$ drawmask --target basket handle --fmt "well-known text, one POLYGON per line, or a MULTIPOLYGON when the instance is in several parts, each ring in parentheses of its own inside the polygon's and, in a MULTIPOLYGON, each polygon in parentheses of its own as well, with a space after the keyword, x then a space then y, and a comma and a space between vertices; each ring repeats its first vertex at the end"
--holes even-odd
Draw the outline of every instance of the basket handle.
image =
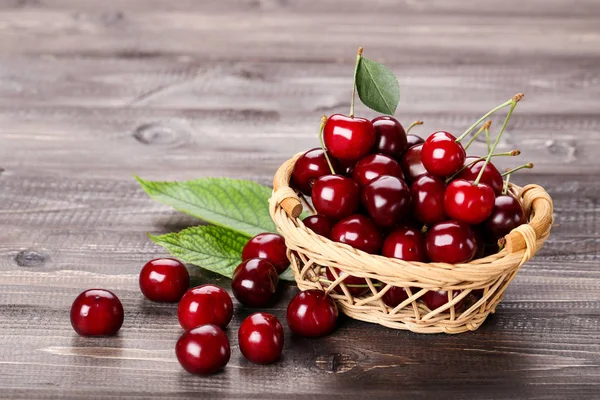
POLYGON ((303 154, 303 152, 297 154, 293 157, 281 165, 274 176, 273 185, 273 195, 272 200, 276 201, 285 211, 291 218, 297 218, 302 213, 303 207, 297 195, 294 190, 290 188, 289 183, 292 172, 297 159, 303 154))

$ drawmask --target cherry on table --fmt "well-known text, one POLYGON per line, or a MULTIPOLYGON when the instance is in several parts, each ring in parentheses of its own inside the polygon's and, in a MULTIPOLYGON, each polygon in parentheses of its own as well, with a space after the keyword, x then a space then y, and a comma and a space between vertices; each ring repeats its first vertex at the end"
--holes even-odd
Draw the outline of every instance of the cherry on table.
POLYGON ((360 203, 360 188, 358 184, 350 178, 339 175, 325 175, 316 180, 313 188, 312 199, 315 210, 320 214, 325 216, 335 221, 345 218, 353 214, 359 209, 360 203))
POLYGON ((389 228, 397 225, 399 222, 408 220, 410 217, 412 204, 410 190, 404 181, 394 176, 384 175, 373 180, 363 187, 362 194, 362 203, 374 223, 381 228, 389 228))
POLYGON ((420 230, 412 227, 400 227, 393 231, 385 238, 382 249, 382 255, 387 257, 400 259, 408 261, 426 262, 425 246, 425 240, 424 236, 420 230))
POLYGON ((304 291, 297 294, 290 302, 287 309, 287 323, 291 331, 295 334, 305 337, 317 337, 324 336, 332 332, 336 326, 338 314, 338 309, 333 299, 321 291, 312 289, 304 291))
POLYGON ((284 341, 284 334, 282 325, 274 315, 260 312, 252 314, 243 321, 238 332, 238 341, 241 352, 245 358, 254 363, 261 364, 269 364, 277 361, 280 357, 282 352, 284 341))
MULTIPOLYGON (((421 298, 427 307, 432 311, 438 308, 443 306, 449 302, 448 297, 448 291, 442 290, 435 291, 429 291, 424 294, 421 298)), ((461 307, 464 303, 464 298, 460 301, 454 305, 455 310, 461 307)), ((457 291, 453 291, 452 294, 453 298, 457 297, 463 290, 459 290, 457 291)))
POLYGON ((416 178, 411 185, 410 189, 411 193, 413 208, 413 215, 415 219, 424 224, 431 225, 448 219, 444 207, 444 196, 446 189, 446 183, 442 178, 426 173, 416 178))
POLYGON ((381 176, 386 175, 394 176, 400 179, 404 179, 404 175, 401 167, 398 162, 389 156, 382 154, 369 154, 358 161, 352 172, 352 178, 361 186, 365 186, 371 181, 381 176))
MULTIPOLYGON (((482 177, 480 178, 480 182, 485 184, 491 187, 497 195, 501 194, 504 184, 502 176, 495 166, 490 161, 485 167, 482 177)), ((469 166, 467 166, 480 158, 478 157, 470 156, 465 159, 464 165, 467 167, 456 175, 455 179, 463 179, 469 181, 475 181, 477 178, 486 160, 480 160, 469 166)))
POLYGON ((526 219, 525 213, 521 204, 516 198, 510 195, 502 195, 497 197, 496 197, 493 209, 489 217, 485 222, 484 227, 484 236, 489 239, 495 241, 507 235, 515 228, 527 222, 526 219))
POLYGON ((345 243, 357 249, 370 253, 376 253, 380 250, 382 243, 382 239, 381 234, 373 222, 366 216, 359 214, 355 214, 335 224, 332 230, 331 236, 331 240, 338 242, 345 243))
POLYGON ((140 289, 144 296, 150 300, 158 302, 176 302, 180 300, 189 287, 190 280, 189 273, 184 264, 175 259, 169 258, 160 258, 149 261, 145 264, 140 273, 139 280, 140 289))
POLYGON ((495 195, 494 190, 486 184, 480 183, 476 185, 472 182, 461 179, 457 179, 450 182, 447 187, 444 196, 444 209, 446 213, 450 218, 474 225, 484 222, 490 215, 494 207, 495 195))
MULTIPOLYGON (((315 180, 322 176, 331 174, 331 171, 326 159, 325 154, 321 148, 314 148, 309 150, 297 159, 291 176, 292 186, 298 189, 306 195, 310 196, 312 193, 312 187, 315 180)), ((334 158, 330 157, 330 161, 332 162, 335 172, 339 166, 334 158)))
POLYGON ((375 130, 371 121, 363 118, 346 116, 339 114, 334 114, 328 118, 323 131, 323 137, 325 145, 330 154, 341 160, 357 160, 369 153, 375 141, 375 130))
POLYGON ((316 215, 309 216, 303 219, 303 222, 306 227, 312 230, 317 234, 327 238, 330 238, 331 231, 333 227, 333 222, 328 218, 323 215, 315 214, 316 215))
POLYGON ((230 346, 228 338, 218 326, 210 324, 206 324, 195 328, 182 334, 176 344, 175 350, 178 361, 183 368, 190 373, 203 375, 216 373, 225 367, 230 358, 230 346))
POLYGON ((407 144, 406 148, 407 150, 414 146, 419 144, 423 144, 425 141, 423 138, 417 135, 409 134, 407 134, 407 144))
POLYGON ((111 336, 116 334, 120 329, 123 323, 124 317, 124 312, 122 304, 116 295, 108 290, 100 289, 89 289, 79 294, 72 304, 70 314, 70 318, 73 329, 81 336, 111 336))
POLYGON ((418 144, 411 147, 407 150, 403 156, 400 164, 402 168, 407 182, 412 182, 419 176, 427 172, 421 160, 421 155, 423 144, 418 144))
POLYGON ((266 232, 256 235, 247 242, 242 251, 242 261, 243 261, 253 258, 260 258, 268 260, 276 269, 279 274, 285 271, 289 265, 289 261, 286 254, 287 250, 284 238, 278 234, 266 232))
MULTIPOLYGON (((343 281, 346 286, 348 291, 351 295, 356 297, 361 296, 370 290, 367 285, 367 281, 363 278, 353 276, 346 273, 337 268, 334 268, 336 273, 339 277, 344 277, 343 281)), ((329 268, 327 268, 326 273, 327 279, 333 282, 337 279, 333 274, 329 268)), ((338 285, 333 289, 336 293, 340 294, 344 294, 343 289, 338 285)))
POLYGON ((232 291, 237 300, 243 304, 252 307, 263 307, 269 304, 272 300, 276 291, 279 278, 277 271, 273 265, 265 259, 253 258, 243 262, 235 269, 232 279, 232 291))
POLYGON ((467 262, 471 260, 475 255, 477 249, 475 236, 472 229, 467 223, 452 220, 439 223, 431 227, 426 234, 425 243, 425 249, 427 257, 430 261, 437 262, 443 262, 453 264, 467 262))
POLYGON ((407 137, 404 129, 398 120, 389 116, 380 116, 371 121, 375 130, 376 137, 372 152, 386 154, 395 158, 399 159, 407 148, 407 137))
POLYGON ((198 326, 209 324, 214 324, 224 329, 232 319, 233 311, 233 304, 230 295, 223 289, 215 285, 210 284, 206 284, 194 288, 187 291, 180 301, 177 314, 180 324, 184 330, 189 330, 198 326))
POLYGON ((421 160, 425 168, 433 175, 441 177, 445 177, 453 175, 463 167, 466 156, 465 150, 461 144, 456 141, 456 137, 449 133, 444 131, 440 131, 434 133, 425 140, 422 149, 421 156, 421 160))

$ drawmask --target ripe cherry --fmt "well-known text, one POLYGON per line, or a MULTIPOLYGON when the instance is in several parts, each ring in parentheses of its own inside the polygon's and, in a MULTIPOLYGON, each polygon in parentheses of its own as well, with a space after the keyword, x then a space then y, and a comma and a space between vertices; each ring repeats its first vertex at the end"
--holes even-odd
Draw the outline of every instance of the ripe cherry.
POLYGON ((287 322, 290 329, 295 334, 306 337, 318 337, 326 335, 332 332, 335 328, 338 315, 338 309, 333 299, 321 291, 312 289, 304 291, 297 294, 290 302, 287 309, 287 322))
POLYGON ((178 361, 185 370, 193 374, 198 374, 202 375, 215 373, 224 368, 230 358, 230 346, 228 338, 220 328, 215 325, 210 324, 197 327, 182 334, 177 342, 175 350, 178 361))
POLYGON ((360 186, 364 186, 373 180, 381 176, 386 175, 394 176, 400 179, 404 179, 404 175, 402 169, 396 160, 395 160, 389 156, 382 154, 369 154, 360 160, 353 169, 352 173, 352 177, 360 186))
POLYGON ((444 208, 444 196, 446 189, 446 183, 442 178, 426 173, 416 178, 411 185, 410 189, 411 193, 413 208, 413 216, 421 223, 429 225, 444 221, 448 219, 444 208))
POLYGON ((375 130, 376 138, 375 143, 371 152, 387 154, 392 157, 399 159, 407 148, 407 139, 405 131, 401 124, 395 119, 395 118, 388 116, 381 116, 371 120, 375 130))
POLYGON ((484 226, 485 236, 490 240, 496 241, 505 236, 515 228, 527 222, 526 219, 525 213, 521 204, 517 199, 510 195, 502 195, 497 197, 496 196, 494 207, 490 216, 485 222, 484 226))
MULTIPOLYGON (((501 194, 503 187, 503 179, 500 173, 491 162, 486 165, 482 176, 480 182, 490 186, 497 195, 501 194)), ((456 175, 455 179, 463 179, 469 181, 475 181, 480 173, 481 169, 485 163, 485 160, 480 160, 467 167, 456 175)), ((464 166, 468 165, 479 159, 479 157, 470 156, 465 159, 464 166)))
POLYGON ((452 180, 447 187, 444 196, 444 209, 447 215, 453 219, 475 225, 481 223, 487 219, 490 215, 494 206, 495 196, 494 190, 488 185, 481 183, 477 185, 471 182, 462 179, 452 180))
POLYGON ((71 308, 70 315, 71 323, 74 330, 81 336, 111 336, 116 334, 122 326, 124 318, 124 311, 121 303, 117 296, 108 290, 100 289, 90 289, 81 293, 74 301, 71 308))
POLYGON ((228 325, 232 318, 233 312, 233 304, 230 295, 223 289, 215 285, 207 284, 189 290, 182 298, 178 306, 178 319, 181 325, 184 330, 189 330, 201 325, 212 324, 224 328, 228 325))
POLYGON ((371 218, 376 225, 383 228, 387 228, 395 226, 400 222, 409 219, 412 205, 410 191, 408 187, 404 181, 395 176, 383 175, 373 180, 363 187, 362 194, 362 203, 371 218))
POLYGON ((316 215, 309 216, 304 219, 303 222, 306 227, 314 231, 317 234, 329 238, 333 227, 333 224, 331 220, 324 216, 319 214, 314 214, 316 215))
POLYGON ((350 178, 339 175, 326 175, 316 180, 313 188, 312 199, 315 210, 319 213, 333 220, 339 220, 347 217, 353 214, 358 210, 360 203, 360 186, 350 178))
POLYGON ((436 176, 445 177, 453 175, 463 167, 466 156, 465 150, 461 144, 456 141, 456 137, 447 132, 439 131, 429 136, 423 145, 421 156, 421 160, 427 171, 436 176))
POLYGON ((382 301, 388 306, 393 308, 397 306, 404 301, 409 297, 405 287, 400 287, 392 286, 382 297, 382 301))
POLYGON ((423 174, 428 173, 421 161, 421 154, 423 146, 422 144, 418 144, 411 147, 407 150, 402 158, 401 162, 401 166, 403 170, 405 177, 408 182, 412 182, 419 176, 423 174))
POLYGON ((160 258, 149 261, 145 264, 140 273, 139 280, 140 289, 144 296, 150 300, 158 302, 176 302, 180 300, 189 287, 190 277, 185 265, 176 259, 168 258, 160 258))
POLYGON ((332 229, 331 238, 334 241, 348 244, 356 249, 364 251, 368 253, 376 253, 380 250, 382 243, 382 239, 381 234, 375 225, 368 217, 359 214, 355 214, 337 223, 332 229))
POLYGON ((323 133, 323 137, 325 145, 330 154, 339 159, 344 160, 357 160, 369 153, 375 141, 375 130, 371 121, 363 118, 355 117, 350 117, 338 114, 333 114, 327 121, 324 127, 323 133))
MULTIPOLYGON (((366 280, 362 278, 349 275, 335 267, 335 271, 338 277, 344 277, 343 281, 347 288, 349 293, 353 296, 357 297, 362 295, 369 291, 366 280)), ((337 279, 333 274, 329 268, 327 268, 326 273, 327 279, 333 282, 337 279)), ((340 294, 344 294, 343 289, 338 285, 333 289, 336 293, 340 294)))
POLYGON ((405 137, 407 137, 407 144, 406 148, 407 150, 412 147, 418 144, 422 144, 426 141, 421 137, 417 135, 409 134, 405 137))
POLYGON ((269 364, 277 361, 280 357, 282 352, 284 341, 284 334, 282 325, 276 317, 270 314, 261 312, 253 314, 246 318, 242 323, 238 332, 238 339, 240 350, 246 359, 254 363, 261 364, 269 364))
MULTIPOLYGON (((312 193, 312 187, 315 180, 322 176, 331 174, 331 171, 326 159, 324 152, 321 148, 315 148, 308 151, 298 158, 294 166, 291 178, 293 187, 297 188, 306 195, 310 196, 312 193)), ((330 157, 332 163, 335 171, 337 171, 339 166, 334 158, 330 157)))
MULTIPOLYGON (((448 303, 448 292, 443 290, 439 290, 437 291, 429 291, 424 294, 421 298, 427 307, 432 311, 448 303)), ((455 309, 460 308, 464 303, 464 299, 454 305, 455 309)), ((453 298, 459 295, 462 291, 452 291, 453 298)))
POLYGON ((274 266, 268 261, 264 259, 254 258, 243 262, 238 266, 234 272, 232 280, 232 291, 237 300, 243 304, 252 307, 263 307, 269 304, 273 298, 278 284, 278 275, 274 266))
POLYGON ((278 273, 281 273, 285 271, 289 265, 289 261, 286 254, 287 248, 283 237, 274 233, 261 233, 250 239, 244 247, 242 251, 242 261, 243 261, 253 258, 260 258, 268 260, 276 268, 278 273))
POLYGON ((454 221, 447 221, 436 224, 428 230, 425 240, 425 249, 427 257, 430 261, 437 262, 443 262, 453 264, 467 262, 473 258, 477 249, 475 236, 470 226, 464 222, 454 221))
POLYGON ((388 257, 401 259, 407 261, 414 261, 425 262, 426 260, 425 247, 425 240, 423 235, 420 230, 410 227, 400 227, 389 234, 384 241, 382 249, 382 255, 388 257))

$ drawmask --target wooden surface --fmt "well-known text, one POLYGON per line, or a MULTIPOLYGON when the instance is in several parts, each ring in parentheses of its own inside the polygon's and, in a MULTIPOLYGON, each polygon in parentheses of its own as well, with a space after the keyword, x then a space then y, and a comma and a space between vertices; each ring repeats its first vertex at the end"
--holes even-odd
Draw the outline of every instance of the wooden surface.
MULTIPOLYGON (((158 1, 0 0, 0 341, 0 397, 15 399, 52 398, 328 398, 334 394, 345 399, 384 398, 600 398, 600 121, 600 3, 596 1, 518 0, 469 2, 460 0, 352 1, 318 0, 158 1), (278 165, 293 153, 318 145, 316 137, 321 113, 347 112, 354 52, 362 44, 366 56, 384 62, 398 74, 402 92, 397 116, 405 123, 423 118, 422 135, 441 128, 458 133, 488 109, 521 91, 527 95, 517 110, 500 148, 519 148, 525 160, 536 163, 536 172, 523 172, 515 182, 542 184, 555 199, 556 225, 544 249, 521 270, 498 309, 479 331, 455 336, 415 334, 391 330, 345 319, 335 334, 317 341, 286 336, 283 361, 271 366, 254 366, 243 359, 234 340, 231 361, 224 372, 211 377, 193 377, 182 370, 174 357, 174 344, 180 333, 173 305, 156 305, 141 298, 136 275, 146 260, 166 253, 147 239, 144 232, 171 232, 198 222, 148 199, 132 178, 134 173, 148 179, 182 179, 205 176, 231 176, 269 183, 278 165), (121 296, 126 312, 124 327, 117 338, 82 339, 70 327, 68 310, 77 293, 90 287, 106 287, 121 296)), ((283 320, 285 307, 296 289, 287 286, 273 312, 283 320)), ((238 307, 227 334, 234 339, 241 320, 252 311, 238 307)), ((194 270, 196 283, 216 280, 194 270)), ((375 115, 361 107, 359 114, 375 115)))

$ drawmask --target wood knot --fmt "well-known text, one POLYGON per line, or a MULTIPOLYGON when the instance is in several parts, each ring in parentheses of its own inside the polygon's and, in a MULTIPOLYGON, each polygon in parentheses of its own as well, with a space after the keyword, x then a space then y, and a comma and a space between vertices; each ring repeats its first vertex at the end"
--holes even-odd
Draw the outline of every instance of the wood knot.
POLYGON ((336 353, 320 356, 316 359, 316 366, 320 369, 327 372, 332 373, 345 373, 351 370, 355 367, 357 363, 349 354, 336 353))
POLYGON ((186 127, 182 126, 167 125, 163 123, 158 122, 154 123, 144 124, 135 129, 132 136, 139 142, 146 145, 159 146, 174 147, 186 144, 189 140, 190 132, 186 127))
POLYGON ((15 255, 15 260, 18 265, 22 267, 37 267, 45 264, 49 257, 45 252, 33 250, 24 250, 15 255))

